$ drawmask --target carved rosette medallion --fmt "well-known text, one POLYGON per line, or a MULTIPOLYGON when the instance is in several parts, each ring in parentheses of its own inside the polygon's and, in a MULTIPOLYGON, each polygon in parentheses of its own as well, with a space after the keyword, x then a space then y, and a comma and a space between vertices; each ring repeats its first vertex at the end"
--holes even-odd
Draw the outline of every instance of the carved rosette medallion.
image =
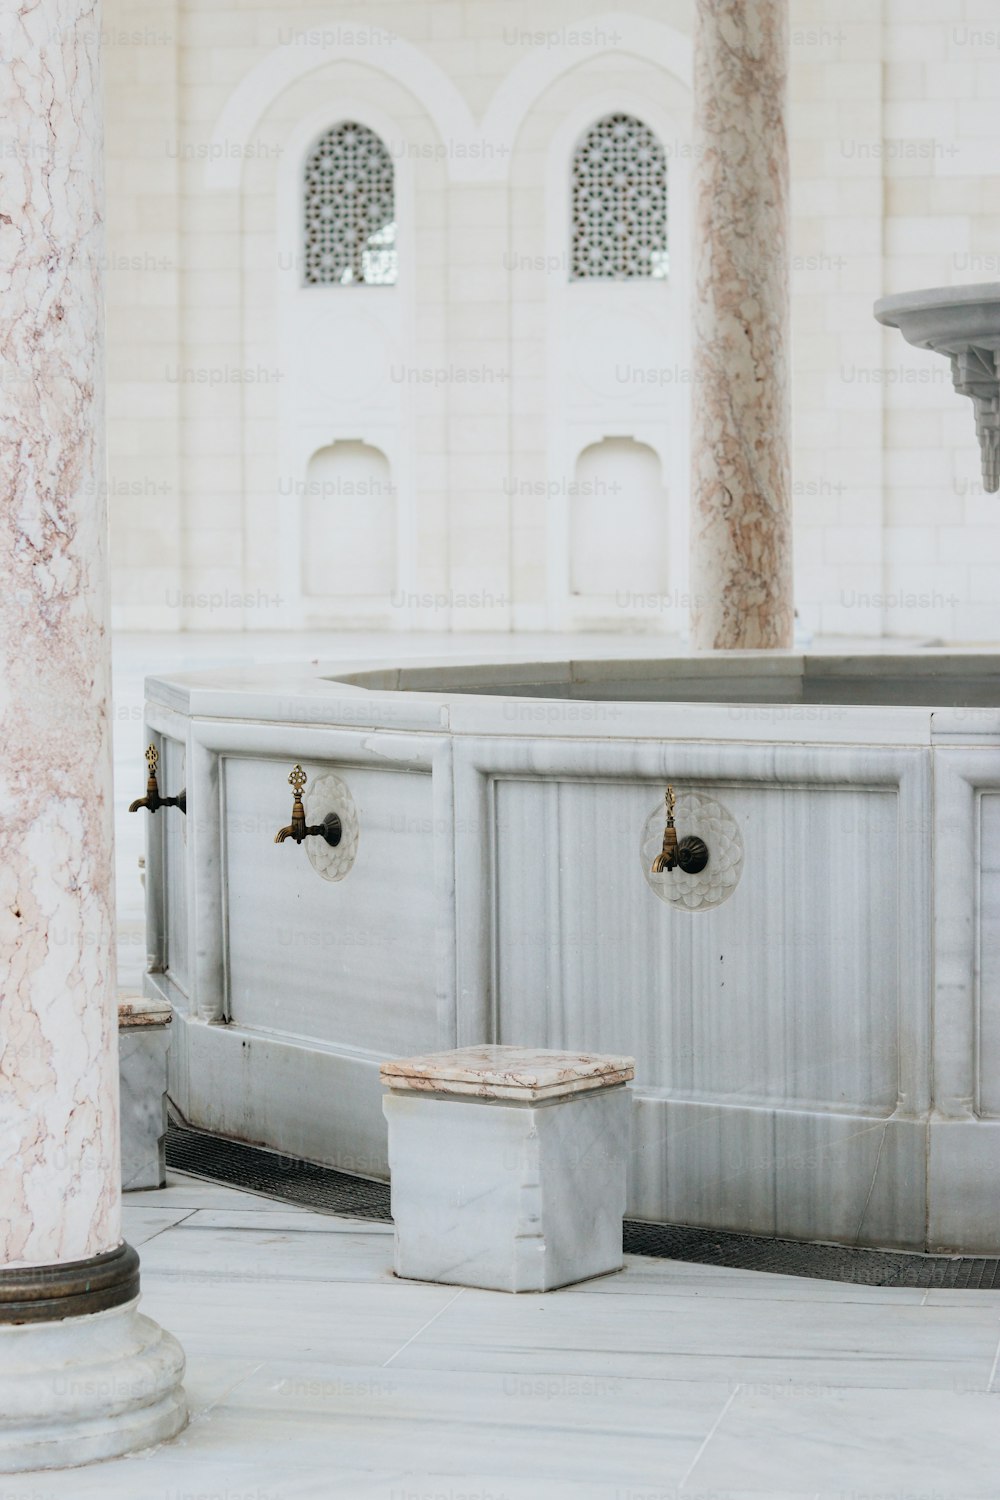
POLYGON ((679 839, 693 834, 703 839, 709 850, 709 859, 705 869, 695 875, 677 868, 654 875, 651 868, 663 844, 664 810, 662 799, 646 818, 640 841, 640 856, 644 877, 655 895, 667 904, 681 910, 700 911, 717 907, 732 895, 741 877, 744 859, 744 846, 739 826, 730 811, 715 798, 695 790, 679 789, 676 795, 675 819, 679 839))
POLYGON ((353 866, 357 854, 360 832, 357 808, 349 788, 341 778, 330 772, 311 780, 304 794, 303 802, 307 824, 319 824, 328 813, 335 812, 341 820, 342 838, 336 847, 329 846, 322 837, 310 837, 304 841, 307 855, 312 867, 323 879, 335 882, 344 879, 353 866))

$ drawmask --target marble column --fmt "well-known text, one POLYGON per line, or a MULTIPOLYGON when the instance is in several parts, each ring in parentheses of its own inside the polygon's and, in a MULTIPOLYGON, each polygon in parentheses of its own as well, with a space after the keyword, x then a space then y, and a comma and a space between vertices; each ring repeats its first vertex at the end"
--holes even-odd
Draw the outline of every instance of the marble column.
POLYGON ((703 649, 779 648, 793 644, 793 608, 788 370, 788 159, 785 123, 788 36, 786 0, 696 0, 694 95, 695 304, 693 334, 691 584, 693 646, 703 649))
POLYGON ((37 0, 8 8, 2 18, 4 136, 9 145, 0 186, 0 636, 0 1277, 0 1472, 75 1464, 118 1454, 172 1436, 185 1422, 181 1349, 159 1326, 138 1313, 138 1258, 121 1235, 114 937, 106 490, 104 465, 102 147, 99 60, 100 14, 92 0, 37 0))

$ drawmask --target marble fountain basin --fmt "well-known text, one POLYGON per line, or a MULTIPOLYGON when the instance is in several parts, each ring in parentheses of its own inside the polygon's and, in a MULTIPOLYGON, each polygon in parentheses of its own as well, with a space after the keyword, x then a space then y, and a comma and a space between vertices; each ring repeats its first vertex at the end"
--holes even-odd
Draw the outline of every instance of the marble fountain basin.
POLYGON ((187 815, 170 808, 148 818, 148 993, 173 1004, 169 1092, 182 1115, 198 1127, 369 1177, 387 1175, 380 1061, 487 1041, 636 1057, 628 1212, 634 1217, 817 1240, 968 1253, 1000 1251, 1000 678, 996 654, 929 652, 886 655, 723 654, 654 660, 364 667, 272 666, 152 678, 147 685, 148 737, 159 746, 163 795, 187 788, 187 815), (666 785, 676 789, 678 836, 702 835, 710 851, 704 872, 649 874, 662 837, 666 785), (292 810, 287 775, 297 761, 305 769, 307 820, 339 812, 342 844, 273 842, 292 810))

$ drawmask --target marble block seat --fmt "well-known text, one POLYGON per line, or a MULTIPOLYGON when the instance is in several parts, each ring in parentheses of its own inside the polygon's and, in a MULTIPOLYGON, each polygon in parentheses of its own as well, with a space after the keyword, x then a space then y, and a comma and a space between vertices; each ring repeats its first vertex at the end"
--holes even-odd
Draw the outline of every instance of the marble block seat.
POLYGON ((383 1063, 383 1108, 388 1124, 396 1274, 406 1278, 517 1292, 547 1290, 620 1269, 630 1123, 628 1083, 634 1076, 634 1059, 503 1046, 479 1046, 383 1063))
POLYGON ((164 1187, 166 1180, 165 1147, 167 1123, 166 1109, 167 1061, 172 1013, 169 1004, 138 998, 118 1004, 119 1041, 120 1125, 123 1191, 164 1187))

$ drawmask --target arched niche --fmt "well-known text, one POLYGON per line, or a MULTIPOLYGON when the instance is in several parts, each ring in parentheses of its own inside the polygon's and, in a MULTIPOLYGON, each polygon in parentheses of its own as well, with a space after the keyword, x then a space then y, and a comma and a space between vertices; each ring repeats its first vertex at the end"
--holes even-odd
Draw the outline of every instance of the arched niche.
POLYGON ((628 607, 627 596, 660 593, 666 586, 665 550, 667 533, 667 497, 658 456, 651 447, 628 436, 608 437, 583 449, 577 460, 570 502, 570 592, 575 596, 597 599, 615 595, 624 609, 628 607))
POLYGON ((316 451, 309 460, 305 486, 302 533, 302 593, 313 599, 380 597, 387 600, 397 586, 396 531, 396 494, 388 459, 381 449, 358 440, 341 440, 316 451))

